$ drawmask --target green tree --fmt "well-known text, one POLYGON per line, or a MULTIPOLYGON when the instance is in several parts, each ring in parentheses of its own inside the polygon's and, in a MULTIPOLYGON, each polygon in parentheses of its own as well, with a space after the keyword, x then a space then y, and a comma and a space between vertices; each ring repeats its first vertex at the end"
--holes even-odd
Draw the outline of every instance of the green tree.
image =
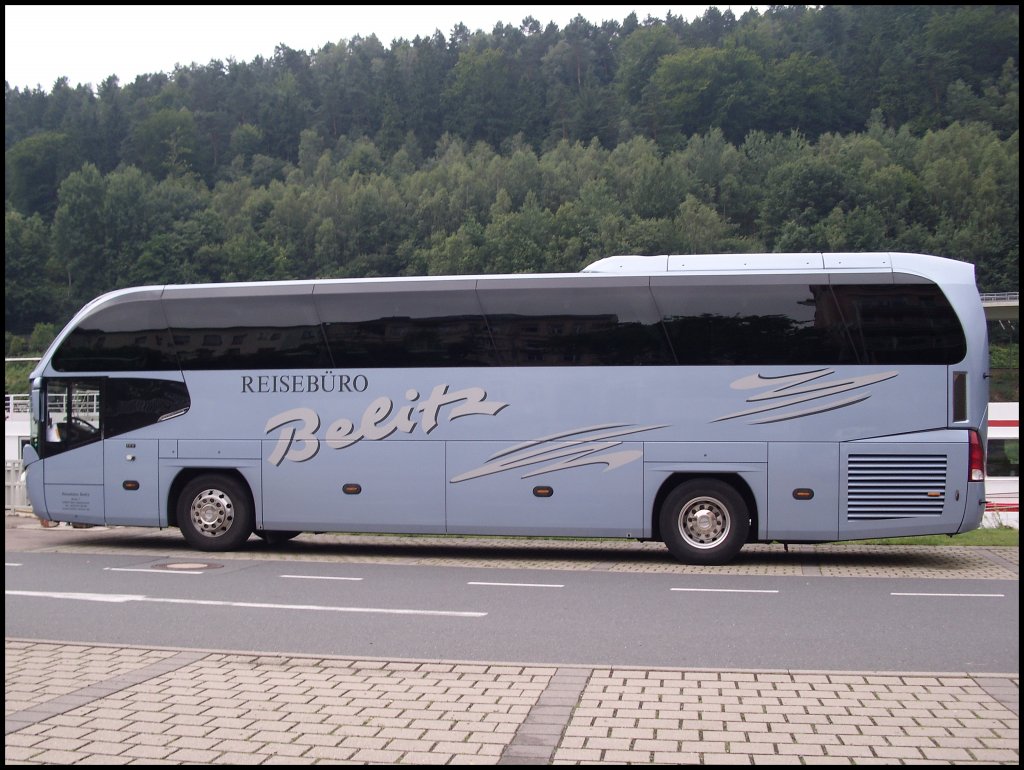
POLYGON ((765 193, 760 207, 759 226, 767 243, 775 250, 815 250, 820 248, 820 240, 809 237, 815 225, 825 219, 837 207, 844 211, 851 192, 844 177, 830 164, 818 158, 803 157, 775 168, 767 175, 765 193))
POLYGON ((125 142, 131 125, 128 113, 128 101, 117 77, 112 75, 102 82, 97 91, 98 130, 100 137, 94 151, 98 168, 102 171, 109 172, 118 166, 122 158, 122 146, 125 142))
POLYGON ((638 136, 614 148, 609 157, 606 173, 611 189, 619 190, 625 213, 645 218, 659 218, 670 217, 687 192, 670 173, 671 169, 665 166, 653 141, 638 136))
POLYGON ((55 323, 40 322, 35 324, 29 337, 28 342, 28 350, 33 353, 39 354, 43 354, 56 337, 59 330, 55 323))
POLYGON ((462 53, 451 74, 451 78, 442 95, 445 118, 445 130, 465 138, 471 142, 482 141, 495 148, 509 132, 514 106, 515 81, 510 70, 510 64, 503 53, 497 50, 487 50, 482 52, 466 51, 462 53))
MULTIPOLYGON (((596 27, 578 14, 565 29, 563 38, 550 46, 543 56, 541 67, 547 95, 548 121, 552 129, 549 137, 555 140, 588 140, 597 137, 611 144, 615 136, 615 124, 607 118, 617 111, 616 95, 608 79, 602 77, 605 66, 605 53, 609 48, 609 39, 596 27)), ((537 93, 540 89, 534 85, 520 90, 522 94, 537 93)))
POLYGON ((35 324, 56 320, 58 314, 54 305, 54 288, 47 275, 47 265, 49 258, 49 229, 38 213, 28 217, 16 211, 7 211, 5 215, 5 330, 18 334, 26 334, 35 324))
POLYGON ((714 208, 700 201, 694 195, 688 195, 681 205, 674 221, 676 232, 676 237, 672 251, 684 254, 702 254, 725 253, 737 251, 736 226, 724 220, 714 208))
POLYGON ((764 128, 765 105, 770 103, 763 64, 751 51, 735 48, 722 49, 702 48, 684 50, 662 58, 645 92, 645 98, 658 118, 658 142, 669 145, 678 143, 679 138, 703 131, 710 127, 718 127, 732 143, 741 143, 750 130, 764 128))
POLYGON ((550 269, 547 265, 548 248, 553 230, 553 215, 540 207, 535 195, 530 192, 519 211, 510 211, 511 201, 504 191, 500 191, 495 206, 498 211, 485 231, 486 247, 488 251, 487 272, 505 273, 544 272, 550 269))
POLYGON ((261 148, 263 142, 262 131, 256 126, 247 123, 237 126, 232 132, 230 138, 229 151, 232 157, 241 157, 245 168, 249 168, 254 156, 261 148))
POLYGON ((110 263, 110 279, 114 282, 108 288, 123 287, 127 285, 134 265, 139 258, 145 244, 155 232, 167 226, 171 220, 166 211, 159 210, 154 201, 156 182, 134 166, 124 166, 105 176, 103 205, 100 213, 105 250, 110 263))
POLYGON ((731 200, 738 195, 739 175, 743 159, 736 147, 728 141, 721 129, 715 128, 703 134, 691 138, 684 149, 673 154, 665 161, 671 165, 678 165, 677 182, 683 194, 693 191, 702 201, 725 208, 730 206, 731 200))
POLYGON ((38 213, 48 218, 52 216, 57 206, 57 192, 61 182, 71 169, 70 165, 74 160, 73 141, 65 132, 44 131, 17 142, 5 152, 6 197, 21 212, 28 215, 38 213))
POLYGON ((181 174, 191 169, 197 152, 198 136, 195 118, 188 109, 160 109, 135 125, 130 135, 131 159, 142 170, 159 179, 169 174, 181 174))
POLYGON ((835 127, 838 119, 846 122, 843 78, 833 62, 824 57, 806 53, 793 53, 783 60, 768 67, 766 71, 764 106, 770 117, 755 127, 770 131, 785 131, 794 129, 812 140, 835 127))
POLYGON ((104 203, 106 195, 106 182, 95 165, 86 164, 79 170, 69 175, 61 185, 59 192, 59 204, 53 220, 53 258, 64 278, 63 300, 71 307, 78 307, 116 285, 116 277, 112 269, 113 265, 106 247, 106 235, 104 223, 104 203))
POLYGON ((576 142, 561 141, 542 155, 539 159, 538 168, 540 175, 538 191, 542 205, 547 209, 555 211, 565 202, 573 200, 588 183, 602 178, 607 170, 608 152, 601 147, 599 142, 593 141, 588 144, 576 142))
POLYGON ((591 180, 584 182, 577 198, 564 203, 556 211, 553 224, 554 243, 557 247, 550 259, 553 270, 573 272, 597 259, 620 251, 619 244, 623 223, 618 202, 611 193, 605 180, 591 180))
POLYGON ((490 264, 490 253, 486 246, 486 239, 483 226, 474 219, 470 219, 460 226, 454 234, 447 235, 440 231, 432 233, 426 245, 417 249, 409 267, 411 274, 447 275, 476 274, 487 272, 490 264))
POLYGON ((618 66, 615 76, 616 83, 625 104, 634 109, 641 107, 644 95, 649 83, 663 58, 679 50, 680 44, 677 38, 667 26, 653 25, 636 29, 623 40, 618 49, 618 66))

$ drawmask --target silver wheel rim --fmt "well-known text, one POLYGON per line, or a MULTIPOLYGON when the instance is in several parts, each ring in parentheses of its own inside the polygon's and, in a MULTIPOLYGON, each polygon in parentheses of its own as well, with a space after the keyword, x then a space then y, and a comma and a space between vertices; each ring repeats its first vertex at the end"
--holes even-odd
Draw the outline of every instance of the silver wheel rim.
POLYGON ((197 494, 190 507, 190 518, 196 531, 206 537, 215 538, 223 535, 231 528, 235 515, 233 503, 230 497, 223 490, 215 489, 205 489, 197 494))
POLYGON ((704 496, 690 499, 680 511, 678 517, 678 530, 684 541, 692 547, 700 549, 709 549, 720 545, 726 538, 731 530, 731 516, 726 505, 716 498, 704 496))

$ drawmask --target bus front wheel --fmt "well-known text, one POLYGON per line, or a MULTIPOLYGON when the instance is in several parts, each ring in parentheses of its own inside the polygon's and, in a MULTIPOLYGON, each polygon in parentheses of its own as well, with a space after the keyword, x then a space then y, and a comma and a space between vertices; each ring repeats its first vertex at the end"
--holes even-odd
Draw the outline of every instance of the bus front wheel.
POLYGON ((187 483, 179 496, 177 506, 177 521, 185 540, 194 548, 205 551, 223 551, 237 548, 245 542, 253 531, 253 510, 247 490, 237 481, 226 476, 211 474, 198 477, 187 483))
POLYGON ((681 484, 669 493, 660 510, 659 521, 662 538, 672 555, 684 564, 719 565, 727 563, 736 556, 746 541, 749 528, 749 511, 743 498, 735 488, 727 483, 716 479, 695 479, 681 484))

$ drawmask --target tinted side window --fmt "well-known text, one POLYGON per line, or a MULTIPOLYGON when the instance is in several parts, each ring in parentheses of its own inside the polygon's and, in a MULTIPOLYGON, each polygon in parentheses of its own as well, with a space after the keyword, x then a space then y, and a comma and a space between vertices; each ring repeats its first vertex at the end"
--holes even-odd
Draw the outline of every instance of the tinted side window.
POLYGON ((53 356, 52 365, 56 370, 65 372, 139 371, 143 370, 158 371, 178 370, 178 364, 163 314, 157 301, 141 301, 114 305, 100 310, 86 319, 67 336, 53 356))
POLYGON ((967 349, 962 326, 941 290, 933 284, 798 285, 764 284, 677 285, 654 282, 653 293, 665 317, 665 326, 680 365, 829 365, 859 363, 868 364, 953 364, 963 359, 967 349))
POLYGON ((674 362, 649 290, 646 286, 577 286, 570 289, 557 287, 489 288, 482 286, 478 292, 501 363, 507 366, 585 366, 668 365, 674 362))
POLYGON ((708 285, 656 283, 651 287, 664 319, 665 327, 680 365, 789 365, 857 363, 850 336, 838 321, 837 313, 828 284, 808 285, 765 284, 759 285, 735 283, 708 285))
POLYGON ((190 398, 185 384, 180 382, 142 379, 108 379, 106 383, 103 405, 105 436, 111 437, 153 424, 170 415, 181 412, 190 406, 190 398))
POLYGON ((319 326, 299 326, 295 327, 275 326, 236 326, 232 327, 178 327, 173 330, 173 338, 183 370, 326 368, 331 365, 319 326))
POLYGON ((326 368, 332 365, 309 292, 292 295, 217 295, 169 298, 164 302, 181 368, 187 370, 326 368))
POLYGON ((950 304, 939 288, 933 284, 907 285, 835 285, 834 289, 840 315, 856 345, 862 362, 874 364, 956 364, 966 355, 966 342, 961 324, 950 304))
POLYGON ((323 321, 327 341, 335 366, 341 368, 427 367, 455 367, 490 366, 496 363, 495 353, 474 292, 470 289, 448 291, 373 291, 317 295, 317 305, 323 321))

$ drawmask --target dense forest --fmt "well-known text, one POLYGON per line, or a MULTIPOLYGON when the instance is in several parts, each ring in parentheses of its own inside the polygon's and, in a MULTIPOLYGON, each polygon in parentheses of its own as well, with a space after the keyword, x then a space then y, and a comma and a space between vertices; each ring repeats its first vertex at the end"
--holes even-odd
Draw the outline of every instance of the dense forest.
POLYGON ((776 6, 739 17, 713 8, 692 22, 676 17, 593 22, 579 16, 564 28, 530 19, 482 32, 458 27, 385 46, 375 37, 349 39, 308 52, 279 45, 271 59, 215 61, 145 75, 123 85, 114 74, 97 86, 58 80, 49 91, 5 87, 5 326, 8 354, 46 338, 88 300, 109 289, 142 284, 326 277, 577 270, 589 261, 615 254, 898 250, 944 255, 976 264, 982 291, 1017 290, 1019 283, 1019 6, 887 6, 776 6))

